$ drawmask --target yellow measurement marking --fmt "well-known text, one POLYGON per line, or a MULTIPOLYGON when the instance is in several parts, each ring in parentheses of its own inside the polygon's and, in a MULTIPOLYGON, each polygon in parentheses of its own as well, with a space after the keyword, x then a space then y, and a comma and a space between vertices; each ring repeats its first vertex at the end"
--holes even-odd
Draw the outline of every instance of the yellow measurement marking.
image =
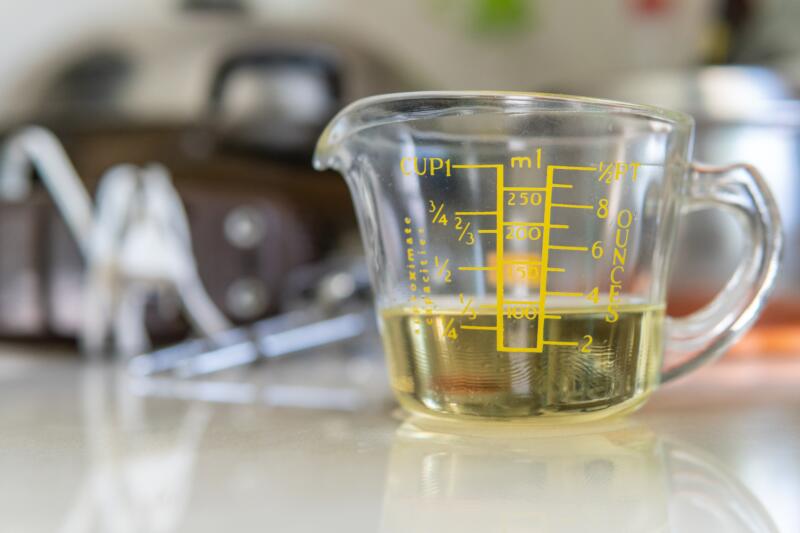
POLYGON ((477 231, 480 234, 488 234, 495 233, 495 234, 499 231, 495 229, 482 229, 477 231))
POLYGON ((571 204, 551 203, 551 207, 565 208, 574 209, 594 209, 594 205, 576 204, 571 204))
POLYGON ((492 326, 478 326, 462 325, 459 327, 463 330, 468 330, 489 331, 496 331, 498 327, 492 326))
POLYGON ((544 222, 536 222, 516 221, 506 221, 502 224, 505 226, 544 226, 544 222))
POLYGON ((438 256, 434 256, 434 264, 436 271, 437 276, 442 276, 446 275, 448 264, 449 266, 449 258, 447 259, 441 264, 438 256))
POLYGON ((497 214, 497 211, 456 211, 454 215, 461 216, 480 216, 484 215, 489 216, 493 216, 497 214))
POLYGON ((596 171, 597 169, 596 167, 580 166, 571 166, 553 165, 549 165, 547 169, 559 170, 563 170, 586 171, 596 171))
POLYGON ((503 263, 508 264, 527 265, 536 266, 541 266, 541 263, 537 261, 521 260, 508 260, 503 263))
POLYGON ((441 214, 443 209, 444 203, 443 203, 441 204, 440 204, 433 217, 432 221, 434 224, 438 222, 437 221, 441 219, 441 214))
POLYGON ((548 247, 553 250, 574 251, 588 251, 590 248, 583 246, 576 246, 556 245, 552 245, 548 247))
POLYGON ((461 312, 462 315, 467 315, 467 314, 471 315, 471 319, 475 319, 477 315, 472 307, 474 300, 473 298, 467 298, 465 302, 464 294, 462 292, 460 295, 460 301, 465 304, 461 312))
POLYGON ((458 270, 463 271, 490 271, 495 269, 495 267, 471 267, 467 266, 469 267, 458 267, 458 270))
POLYGON ((578 346, 579 343, 576 341, 548 341, 546 340, 542 342, 544 345, 561 346, 578 346))
MULTIPOLYGON (((496 261, 496 333, 497 350, 505 352, 534 353, 541 352, 545 345, 577 346, 578 342, 568 341, 544 341, 544 327, 538 327, 536 346, 523 348, 510 347, 504 346, 504 313, 506 305, 520 305, 538 308, 536 315, 540 320, 549 319, 559 320, 561 315, 549 315, 545 313, 547 295, 580 297, 583 293, 547 292, 547 272, 565 272, 564 268, 548 267, 550 249, 557 250, 588 251, 588 247, 550 245, 550 229, 570 229, 569 224, 552 224, 552 208, 557 207, 571 209, 594 209, 594 205, 588 205, 553 202, 553 188, 572 189, 573 185, 566 183, 554 183, 554 174, 556 170, 578 171, 596 171, 596 167, 582 166, 550 165, 546 167, 546 187, 504 187, 504 165, 463 165, 462 168, 496 168, 497 172, 496 186, 497 204, 495 234, 500 229, 507 226, 530 226, 542 228, 542 256, 538 263, 527 261, 506 261, 504 255, 504 239, 498 239, 495 253, 496 261), (534 265, 541 267, 539 271, 539 301, 505 300, 504 285, 505 263, 534 265), (504 217, 504 195, 505 191, 544 191, 543 221, 539 222, 505 222, 504 217)), ((541 168, 541 147, 536 153, 537 168, 541 168)))
MULTIPOLYGON (((504 343, 504 322, 503 318, 504 310, 504 272, 505 268, 504 263, 504 238, 497 239, 496 248, 497 267, 496 274, 496 297, 497 301, 496 318, 496 347, 498 351, 502 351, 504 343)), ((496 228, 502 228, 503 226, 505 201, 504 196, 504 166, 501 165, 497 167, 496 186, 496 207, 497 211, 496 228)))
MULTIPOLYGON (((471 222, 467 222, 465 226, 463 228, 458 238, 458 241, 461 242, 471 226, 471 222)), ((474 237, 472 233, 473 232, 469 232, 471 239, 474 237)), ((456 229, 458 229, 458 225, 456 225, 456 229)), ((458 221, 456 222, 460 222, 462 221, 458 221)))
POLYGON ((549 292, 549 295, 555 296, 570 297, 579 297, 584 296, 584 294, 579 292, 566 292, 557 291, 553 292, 549 292))
POLYGON ((494 304, 481 304, 480 303, 479 308, 487 308, 492 309, 496 308, 496 305, 494 304))
MULTIPOLYGON (((546 174, 546 187, 544 207, 544 223, 542 241, 542 254, 541 261, 543 268, 540 269, 539 289, 540 291, 538 313, 540 317, 545 315, 545 309, 547 293, 547 281, 550 241, 550 231, 552 226, 551 215, 553 205, 552 198, 553 175, 556 168, 548 164, 546 174)), ((538 327, 536 348, 540 353, 543 347, 544 333, 544 327, 538 327)))

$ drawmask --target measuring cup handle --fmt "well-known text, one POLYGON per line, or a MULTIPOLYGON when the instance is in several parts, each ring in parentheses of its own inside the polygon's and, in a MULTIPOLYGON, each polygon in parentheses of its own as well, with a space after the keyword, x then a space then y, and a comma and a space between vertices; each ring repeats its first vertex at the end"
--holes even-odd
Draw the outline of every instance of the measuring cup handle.
POLYGON ((721 292, 705 307, 685 317, 668 317, 666 325, 666 364, 662 374, 662 382, 669 381, 719 357, 754 323, 774 283, 778 269, 783 239, 778 208, 765 180, 753 166, 742 164, 716 167, 693 163, 686 211, 713 208, 725 210, 733 214, 747 237, 741 262, 721 292))

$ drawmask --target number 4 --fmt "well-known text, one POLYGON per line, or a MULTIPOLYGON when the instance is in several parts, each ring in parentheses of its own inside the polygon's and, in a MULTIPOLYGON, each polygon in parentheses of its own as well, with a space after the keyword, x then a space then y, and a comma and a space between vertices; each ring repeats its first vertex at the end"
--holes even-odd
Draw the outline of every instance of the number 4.
POLYGON ((586 295, 586 299, 591 301, 596 304, 599 302, 599 289, 600 288, 596 287, 586 295))

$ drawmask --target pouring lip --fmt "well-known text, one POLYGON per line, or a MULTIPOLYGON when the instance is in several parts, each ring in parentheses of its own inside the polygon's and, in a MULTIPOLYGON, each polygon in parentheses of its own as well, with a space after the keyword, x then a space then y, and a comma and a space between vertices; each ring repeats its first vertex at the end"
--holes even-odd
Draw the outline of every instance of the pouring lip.
POLYGON ((530 112, 541 111, 559 111, 581 113, 606 113, 626 114, 667 123, 676 128, 692 132, 695 122, 692 116, 682 112, 651 105, 637 104, 607 99, 553 93, 493 90, 465 90, 461 91, 423 91, 390 93, 370 96, 352 102, 340 111, 329 123, 318 140, 313 160, 314 167, 319 170, 336 166, 334 148, 345 138, 361 130, 382 124, 414 120, 413 115, 418 112, 421 117, 430 116, 430 112, 447 114, 447 105, 441 101, 452 100, 454 113, 469 107, 482 108, 494 105, 499 111, 519 112, 523 109, 530 112), (363 117, 365 111, 390 104, 399 105, 417 102, 421 104, 428 101, 437 105, 422 105, 419 111, 411 109, 389 113, 380 119, 363 117), (558 107, 547 107, 547 104, 563 104, 563 109, 558 107))

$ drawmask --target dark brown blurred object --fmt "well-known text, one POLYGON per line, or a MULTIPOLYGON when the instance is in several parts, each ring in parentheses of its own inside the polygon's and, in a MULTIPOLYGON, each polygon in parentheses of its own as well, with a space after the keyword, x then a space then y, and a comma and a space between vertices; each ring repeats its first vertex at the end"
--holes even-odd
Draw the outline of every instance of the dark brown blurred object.
MULTIPOLYGON (((214 302, 235 322, 253 321, 280 310, 287 275, 295 268, 323 258, 343 235, 354 230, 354 217, 347 188, 337 175, 316 173, 309 165, 314 142, 326 122, 343 104, 369 94, 403 89, 402 82, 381 61, 338 40, 277 32, 251 23, 235 8, 224 16, 190 13, 169 28, 125 28, 89 39, 74 50, 32 72, 30 90, 40 95, 36 113, 6 126, 6 132, 25 122, 49 127, 60 139, 91 191, 104 171, 119 163, 145 164, 155 161, 167 166, 187 207, 199 272, 214 302)), ((2 205, 0 219, 0 336, 74 336, 79 326, 83 264, 78 249, 44 191, 39 190, 25 203, 2 205)), ((177 334, 185 329, 168 294, 147 317, 153 334, 177 334)))
MULTIPOLYGON (((319 174, 295 163, 220 152, 201 157, 186 157, 180 148, 181 132, 176 129, 111 129, 60 134, 81 176, 90 176, 89 188, 107 168, 122 161, 142 164, 155 160, 164 163, 172 172, 176 186, 186 205, 201 276, 214 302, 235 322, 256 319, 280 310, 284 277, 295 267, 320 259, 344 232, 351 230, 353 217, 346 187, 336 176, 319 174)), ((21 204, 5 204, 0 212, 0 244, 4 260, 0 262, 0 324, 0 334, 8 336, 73 335, 80 323, 83 262, 75 242, 45 191, 38 189, 31 199, 21 204)), ((161 306, 150 324, 156 333, 179 332, 183 327, 176 323, 177 306, 161 306)))
POLYGON ((746 29, 752 23, 757 10, 755 0, 722 0, 716 6, 717 12, 716 23, 711 37, 712 43, 707 60, 713 64, 734 63, 736 59, 741 53, 741 49, 746 46, 746 29))

